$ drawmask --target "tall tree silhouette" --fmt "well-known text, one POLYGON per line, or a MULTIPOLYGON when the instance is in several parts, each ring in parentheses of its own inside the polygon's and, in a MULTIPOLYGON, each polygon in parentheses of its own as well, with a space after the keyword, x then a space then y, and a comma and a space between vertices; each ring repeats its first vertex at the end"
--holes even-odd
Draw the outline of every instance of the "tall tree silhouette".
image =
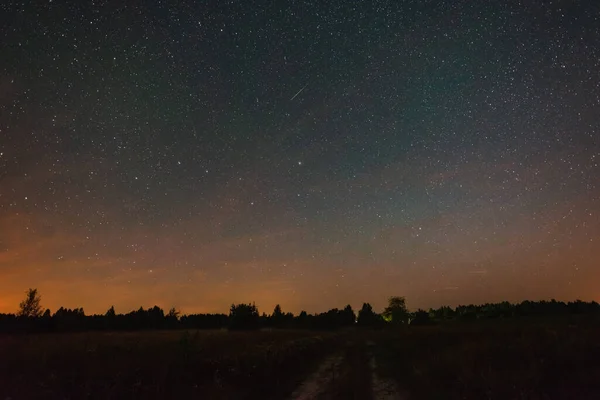
POLYGON ((37 289, 32 289, 30 288, 27 292, 26 299, 19 304, 19 308, 18 315, 25 317, 39 317, 42 315, 41 298, 38 293, 37 289))
POLYGON ((384 318, 388 321, 394 324, 407 324, 410 316, 408 310, 406 306, 406 301, 404 297, 395 296, 389 298, 388 305, 385 309, 383 313, 384 318))
POLYGON ((272 318, 281 318, 283 315, 283 313, 280 305, 278 304, 277 304, 274 309, 273 313, 272 314, 272 318))
POLYGON ((362 307, 359 311, 357 319, 357 322, 359 326, 369 327, 377 325, 380 325, 382 321, 380 316, 373 311, 372 306, 368 303, 363 303, 362 307))
POLYGON ((274 309, 272 314, 270 318, 271 326, 275 327, 279 327, 283 324, 284 316, 280 305, 278 304, 277 304, 274 309))
POLYGON ((177 319, 179 318, 180 312, 174 307, 172 307, 169 311, 167 315, 167 317, 177 319))
POLYGON ((105 314, 105 317, 110 318, 114 318, 116 315, 115 311, 114 306, 111 306, 107 311, 105 314))
POLYGON ((356 322, 356 315, 353 310, 351 306, 352 305, 347 305, 340 313, 341 320, 341 324, 344 326, 351 326, 355 324, 356 322))

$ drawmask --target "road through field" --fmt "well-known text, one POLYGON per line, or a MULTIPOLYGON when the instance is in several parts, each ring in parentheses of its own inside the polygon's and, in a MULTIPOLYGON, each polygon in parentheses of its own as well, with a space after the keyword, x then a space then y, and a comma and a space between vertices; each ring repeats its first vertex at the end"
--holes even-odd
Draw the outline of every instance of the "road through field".
POLYGON ((344 358, 342 354, 336 354, 325 359, 312 374, 305 379, 298 388, 294 391, 290 397, 291 400, 307 400, 320 398, 326 394, 330 386, 335 380, 337 375, 339 380, 340 371, 344 358))
POLYGON ((289 398, 290 400, 329 399, 402 400, 408 400, 408 395, 400 391, 395 382, 380 377, 377 371, 377 363, 372 350, 376 343, 357 341, 348 343, 343 352, 331 356, 325 359, 312 374, 308 376, 305 380, 292 394, 289 398))
POLYGON ((373 348, 375 347, 375 343, 369 340, 367 343, 369 362, 371 373, 372 396, 373 400, 408 400, 409 397, 407 393, 400 391, 397 385, 394 381, 380 377, 377 371, 377 361, 373 353, 373 348))

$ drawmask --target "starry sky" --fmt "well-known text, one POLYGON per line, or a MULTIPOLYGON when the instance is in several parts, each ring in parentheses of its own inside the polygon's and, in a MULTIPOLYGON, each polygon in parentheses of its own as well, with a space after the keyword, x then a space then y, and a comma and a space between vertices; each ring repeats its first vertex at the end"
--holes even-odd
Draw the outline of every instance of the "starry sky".
POLYGON ((143 306, 177 307, 184 312, 226 312, 231 303, 255 301, 261 313, 280 303, 284 311, 320 311, 368 302, 380 310, 390 295, 406 295, 409 308, 527 299, 600 300, 600 3, 591 1, 375 1, 371 2, 325 1, 42 1, 18 2, 7 0, 0 3, 0 312, 14 312, 28 287, 38 287, 44 307, 83 307, 87 313, 102 313, 113 304, 119 313, 143 306))

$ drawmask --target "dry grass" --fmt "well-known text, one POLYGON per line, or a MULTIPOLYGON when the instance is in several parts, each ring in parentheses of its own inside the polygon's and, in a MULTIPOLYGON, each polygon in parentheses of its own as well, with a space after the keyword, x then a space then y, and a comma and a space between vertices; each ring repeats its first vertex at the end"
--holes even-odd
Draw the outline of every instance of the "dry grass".
POLYGON ((489 324, 480 324, 413 328, 379 334, 377 355, 381 365, 382 373, 395 379, 413 394, 412 398, 437 399, 600 399, 600 329, 597 325, 585 323, 571 324, 565 321, 539 323, 508 321, 489 324))
POLYGON ((512 321, 485 322, 369 332, 349 330, 343 333, 318 333, 306 331, 234 332, 218 331, 115 333, 90 333, 13 336, 0 336, 0 398, 27 399, 130 399, 203 398, 218 399, 283 399, 330 353, 344 354, 344 360, 327 392, 328 398, 370 398, 371 385, 365 341, 371 341, 381 377, 394 379, 402 391, 407 391, 413 399, 600 399, 600 325, 584 321, 512 321))
POLYGON ((0 398, 75 398, 79 399, 160 398, 209 398, 214 399, 273 398, 289 393, 302 377, 325 355, 336 350, 335 334, 294 331, 253 332, 199 331, 190 332, 171 331, 166 332, 114 333, 89 333, 13 336, 0 336, 0 398))

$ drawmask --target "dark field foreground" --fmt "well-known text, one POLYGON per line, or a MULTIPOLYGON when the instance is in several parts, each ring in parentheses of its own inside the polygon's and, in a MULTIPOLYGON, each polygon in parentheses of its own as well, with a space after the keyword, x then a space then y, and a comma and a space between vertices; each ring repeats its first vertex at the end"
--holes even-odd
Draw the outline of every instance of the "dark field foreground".
POLYGON ((291 331, 257 332, 197 331, 160 331, 133 333, 89 333, 6 336, 0 337, 0 399, 128 399, 204 398, 211 399, 284 398, 320 360, 338 347, 335 334, 291 331))
POLYGON ((506 321, 508 322, 476 323, 470 325, 419 327, 395 333, 385 332, 378 335, 376 352, 381 374, 394 379, 416 399, 600 399, 600 325, 584 322, 574 324, 567 321, 539 322, 506 321))
POLYGON ((548 399, 600 399, 600 325, 588 322, 556 321, 513 321, 385 329, 373 331, 356 329, 335 333, 300 331, 242 332, 210 331, 182 331, 126 333, 94 333, 0 336, 0 399, 196 399, 548 399))

